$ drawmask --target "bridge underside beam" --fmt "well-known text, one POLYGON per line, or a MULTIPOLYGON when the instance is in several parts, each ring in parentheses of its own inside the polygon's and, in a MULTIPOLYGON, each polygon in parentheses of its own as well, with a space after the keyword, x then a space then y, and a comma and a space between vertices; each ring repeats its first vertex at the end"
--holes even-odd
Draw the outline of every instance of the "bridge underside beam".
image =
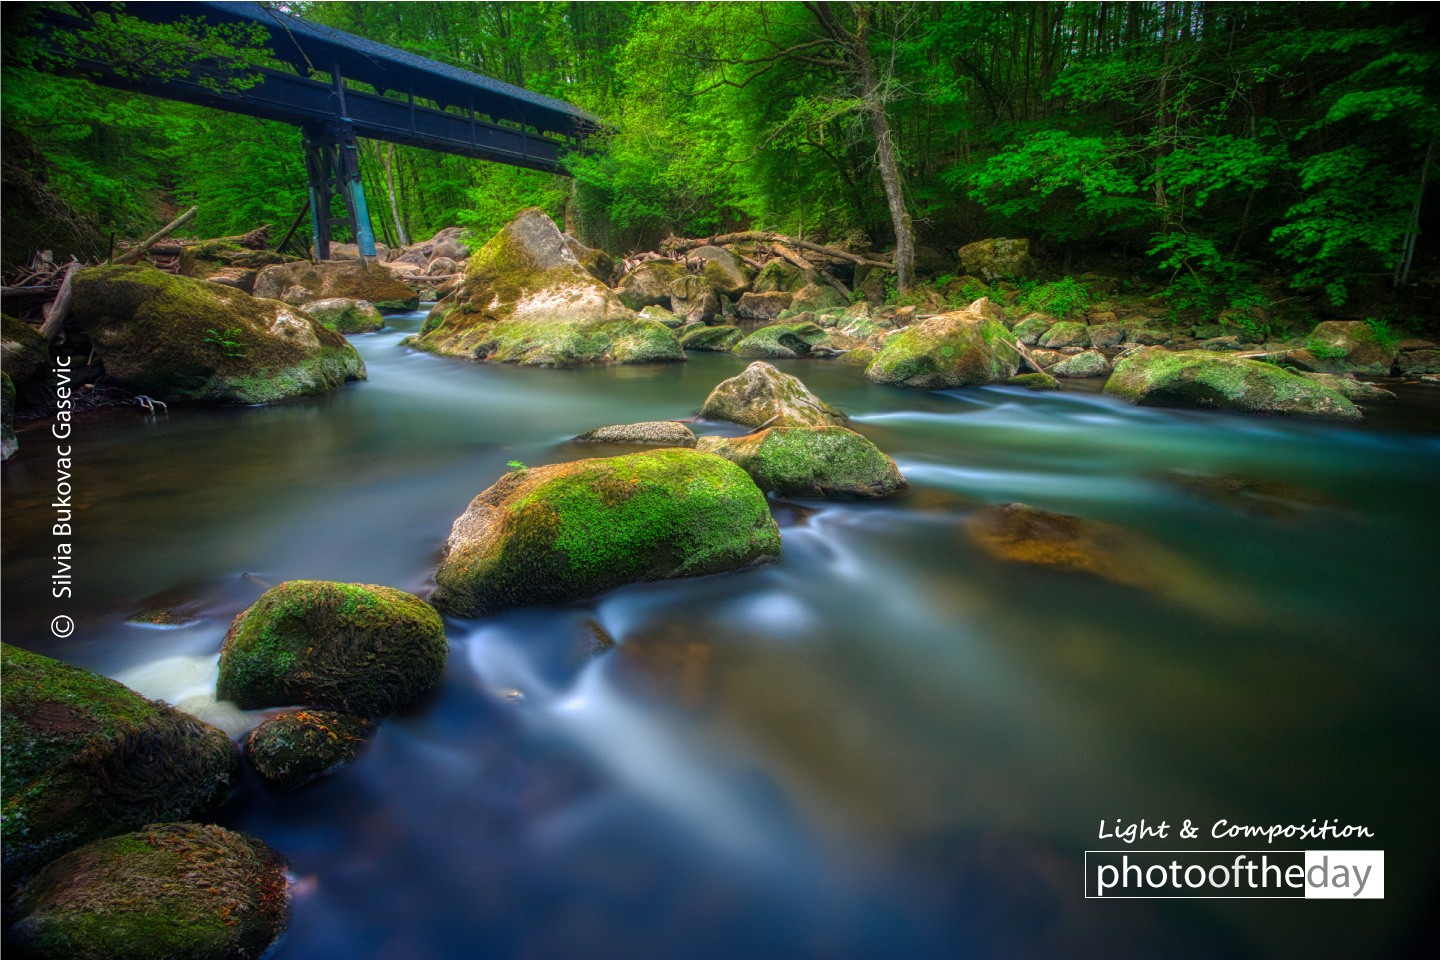
POLYGON ((442 111, 414 103, 348 89, 344 90, 345 116, 336 118, 334 85, 274 70, 264 70, 261 82, 239 94, 216 91, 190 79, 173 79, 163 83, 119 77, 104 64, 87 60, 76 65, 89 80, 119 89, 200 105, 303 127, 340 121, 350 124, 357 136, 566 175, 559 158, 573 145, 518 129, 477 119, 476 115, 485 113, 485 103, 476 102, 466 116, 442 111))

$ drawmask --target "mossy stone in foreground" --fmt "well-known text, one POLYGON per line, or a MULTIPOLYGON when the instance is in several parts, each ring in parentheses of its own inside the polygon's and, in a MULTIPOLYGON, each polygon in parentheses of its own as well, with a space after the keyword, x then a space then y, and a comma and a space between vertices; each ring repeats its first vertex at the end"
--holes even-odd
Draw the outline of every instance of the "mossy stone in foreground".
POLYGON ((51 863, 20 893, 15 905, 16 923, 6 932, 6 945, 35 960, 254 960, 265 953, 286 926, 288 895, 283 858, 260 840, 216 826, 183 822, 153 824, 135 832, 95 841, 51 863))
POLYGON ((4 780, 3 839, 5 887, 10 889, 43 864, 91 840, 127 831, 153 821, 197 816, 217 806, 228 793, 238 768, 238 754, 226 733, 162 703, 148 701, 116 681, 7 644, 0 644, 0 716, 3 720, 0 772, 4 780))
POLYGON ((817 498, 862 498, 886 496, 904 490, 907 485, 895 462, 866 438, 847 427, 776 427, 738 438, 706 437, 701 442, 700 449, 720 455, 745 469, 761 489, 786 497, 817 498))
POLYGON ((843 425, 849 420, 841 411, 822 400, 808 389, 798 378, 781 372, 769 363, 758 361, 751 364, 740 374, 719 383, 706 399, 700 411, 701 417, 727 421, 753 427, 773 425, 810 426, 843 425))
POLYGON ((1033 372, 1017 375, 1006 380, 1004 385, 1011 386, 1022 386, 1033 391, 1060 390, 1059 380, 1045 372, 1033 372))
POLYGON ((367 301, 345 298, 331 298, 307 302, 300 308, 327 329, 343 334, 356 334, 378 331, 384 327, 384 318, 378 309, 367 301))
POLYGON ((1358 409, 1339 392, 1269 364, 1203 350, 1171 352, 1161 348, 1142 348, 1118 359, 1103 391, 1140 405, 1207 408, 1235 411, 1355 419, 1362 417, 1358 409))
POLYGON ((372 727, 370 721, 353 714, 331 711, 303 710, 276 715, 255 728, 246 739, 246 755, 255 771, 271 786, 283 791, 294 790, 335 771, 355 759, 364 745, 372 727))
POLYGON ((247 709, 301 704, 340 710, 365 716, 384 716, 416 706, 439 683, 449 651, 440 616, 428 604, 409 594, 391 587, 318 581, 289 581, 270 589, 232 622, 221 650, 217 696, 247 709))
POLYGON ((1013 343, 1014 337, 999 321, 985 318, 973 306, 967 310, 940 315, 917 323, 886 339, 878 355, 866 370, 867 378, 877 383, 931 390, 1002 383, 1015 375, 1020 363, 1020 356, 1013 343))
POLYGON ((721 352, 729 352, 743 339, 744 334, 738 327, 730 325, 719 325, 717 326, 698 326, 685 332, 681 337, 681 345, 686 350, 695 350, 721 352))
POLYGON ((594 596, 628 583, 718 573, 773 559, 780 551, 779 533, 763 495, 743 469, 718 456, 685 449, 663 449, 613 458, 585 460, 513 471, 476 497, 453 526, 439 570, 433 602, 444 611, 463 616, 476 616, 526 604, 558 602, 594 596))
POLYGON ((110 380, 126 389, 168 401, 258 404, 334 390, 348 381, 365 379, 364 361, 342 335, 326 329, 301 312, 274 300, 259 299, 231 287, 176 276, 144 266, 107 266, 81 271, 74 276, 74 317, 89 336, 110 380))

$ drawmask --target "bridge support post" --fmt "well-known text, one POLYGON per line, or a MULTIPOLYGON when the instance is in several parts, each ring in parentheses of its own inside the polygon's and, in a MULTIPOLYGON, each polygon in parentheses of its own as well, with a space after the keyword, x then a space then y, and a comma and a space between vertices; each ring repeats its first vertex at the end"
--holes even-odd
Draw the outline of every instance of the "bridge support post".
POLYGON ((333 226, 346 226, 353 236, 362 257, 376 256, 375 240, 361 178, 358 152, 353 125, 349 123, 308 124, 303 128, 305 156, 312 221, 312 240, 315 257, 320 260, 329 260, 333 226), (345 217, 332 216, 331 200, 339 196, 345 209, 345 217))

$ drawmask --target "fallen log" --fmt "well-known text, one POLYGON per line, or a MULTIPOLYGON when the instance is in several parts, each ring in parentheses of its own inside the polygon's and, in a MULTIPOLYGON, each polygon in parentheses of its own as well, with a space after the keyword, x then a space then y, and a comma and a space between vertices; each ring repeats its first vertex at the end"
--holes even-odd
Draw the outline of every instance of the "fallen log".
POLYGON ((152 246, 169 235, 175 230, 192 220, 198 212, 198 205, 190 209, 141 243, 134 247, 128 249, 113 260, 114 265, 131 263, 139 259, 152 246))
POLYGON ((72 278, 81 265, 78 261, 72 261, 66 269, 63 279, 54 300, 43 308, 45 319, 39 330, 40 334, 48 340, 53 340, 56 334, 62 329, 69 312, 73 289, 72 278))
POLYGON ((778 244, 823 255, 828 258, 842 260, 865 266, 871 266, 889 270, 897 269, 893 263, 872 257, 865 257, 837 248, 825 246, 769 231, 746 231, 699 239, 668 238, 660 244, 663 251, 680 252, 708 245, 722 246, 735 243, 754 242, 778 244))

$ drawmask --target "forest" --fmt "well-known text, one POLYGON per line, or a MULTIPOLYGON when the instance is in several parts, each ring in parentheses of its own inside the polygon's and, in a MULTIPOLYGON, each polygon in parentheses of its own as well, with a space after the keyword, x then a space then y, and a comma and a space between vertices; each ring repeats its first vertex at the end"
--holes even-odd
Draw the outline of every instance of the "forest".
MULTIPOLYGON (((459 223, 483 240, 521 207, 538 205, 614 255, 653 247, 666 235, 701 236, 748 228, 897 251, 898 289, 950 271, 948 250, 983 236, 1026 236, 1059 267, 1124 256, 1179 305, 1219 311, 1297 297, 1334 306, 1375 294, 1397 322, 1434 310, 1433 278, 1420 299, 1384 300, 1435 273, 1434 196, 1440 81, 1434 12, 1417 4, 1164 2, 1127 3, 572 3, 304 2, 281 5, 299 15, 568 101, 604 120, 593 154, 571 157, 571 179, 371 141, 363 145, 363 165, 377 236, 396 247, 459 223)), ((124 93, 37 72, 22 29, 23 4, 7 7, 4 101, 5 265, 20 263, 42 247, 102 253, 109 234, 142 236, 180 208, 199 204, 198 233, 212 237, 290 221, 305 199, 297 131, 282 125, 124 93)), ((122 22, 92 39, 112 54, 128 42, 122 22)), ((243 76, 243 43, 231 36, 229 52, 243 76)))

